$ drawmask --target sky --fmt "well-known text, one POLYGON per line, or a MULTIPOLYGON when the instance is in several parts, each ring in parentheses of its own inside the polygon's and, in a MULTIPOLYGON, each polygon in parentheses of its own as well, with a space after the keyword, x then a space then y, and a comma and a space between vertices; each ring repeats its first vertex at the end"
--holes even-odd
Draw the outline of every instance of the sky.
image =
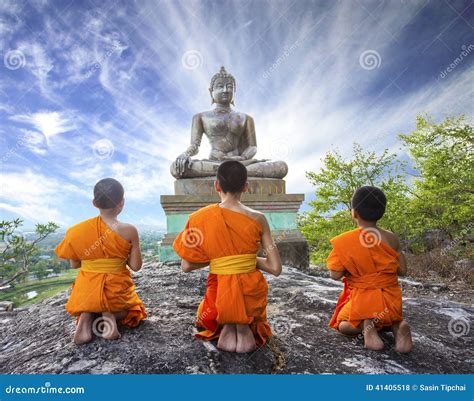
MULTIPOLYGON (((396 136, 414 130, 416 114, 427 113, 439 122, 449 115, 473 115, 474 5, 472 1, 413 0, 371 1, 242 0, 234 1, 167 0, 159 1, 12 1, 0 0, 0 140, 1 154, 0 219, 23 218, 25 226, 52 221, 66 227, 97 214, 91 203, 93 184, 103 177, 115 177, 124 184, 126 203, 122 220, 139 225, 165 226, 165 216, 160 204, 160 194, 173 194, 173 180, 168 167, 189 145, 192 115, 212 108, 208 89, 211 77, 223 66, 236 78, 235 108, 250 115, 255 119, 258 151, 256 157, 287 161, 289 169, 286 179, 287 193, 304 193, 309 201, 315 193, 304 172, 319 170, 324 153, 335 148, 348 157, 354 141, 375 152, 387 148, 405 157, 396 136)), ((210 148, 205 138, 197 158, 207 158, 210 148)))

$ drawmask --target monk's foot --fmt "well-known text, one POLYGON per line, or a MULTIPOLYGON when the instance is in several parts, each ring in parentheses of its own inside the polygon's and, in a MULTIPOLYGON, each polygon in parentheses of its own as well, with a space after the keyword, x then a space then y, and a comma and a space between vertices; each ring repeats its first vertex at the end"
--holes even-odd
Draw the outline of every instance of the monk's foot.
POLYGON ((256 343, 254 335, 252 331, 248 325, 236 325, 237 333, 237 342, 236 353, 246 353, 254 351, 256 348, 256 343))
POLYGON ((374 322, 371 320, 366 320, 363 322, 363 326, 364 344, 365 348, 372 350, 381 350, 384 348, 384 344, 379 335, 375 326, 374 322))
POLYGON ((352 324, 347 321, 341 321, 338 327, 338 331, 339 330, 341 334, 352 337, 356 336, 362 333, 362 329, 354 327, 352 324))
POLYGON ((75 332, 73 341, 77 345, 82 345, 91 342, 93 337, 92 334, 92 330, 93 314, 86 312, 80 315, 79 321, 75 332))
POLYGON ((107 340, 118 340, 121 336, 118 330, 116 319, 113 313, 107 312, 103 312, 101 317, 94 321, 94 334, 98 335, 107 340))
POLYGON ((217 347, 222 350, 230 352, 236 352, 237 342, 237 335, 236 328, 234 324, 227 324, 223 326, 223 327, 219 336, 217 347))
POLYGON ((392 327, 395 339, 395 344, 394 351, 402 353, 407 353, 412 350, 413 344, 410 327, 406 321, 402 321, 394 323, 392 327))

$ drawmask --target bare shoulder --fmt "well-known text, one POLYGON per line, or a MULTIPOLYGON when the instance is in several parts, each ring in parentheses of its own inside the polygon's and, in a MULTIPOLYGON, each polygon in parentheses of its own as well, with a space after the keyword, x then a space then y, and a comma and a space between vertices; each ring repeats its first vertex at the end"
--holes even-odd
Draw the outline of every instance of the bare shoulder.
POLYGON ((380 233, 381 231, 382 238, 385 242, 389 244, 394 249, 398 250, 399 246, 399 240, 397 235, 391 231, 380 228, 379 229, 380 233))
POLYGON ((138 231, 136 227, 134 225, 120 222, 117 226, 117 233, 129 241, 135 240, 138 236, 138 231))
POLYGON ((269 224, 268 223, 267 220, 264 214, 264 213, 243 205, 244 208, 246 213, 249 217, 253 218, 256 220, 264 227, 269 224))

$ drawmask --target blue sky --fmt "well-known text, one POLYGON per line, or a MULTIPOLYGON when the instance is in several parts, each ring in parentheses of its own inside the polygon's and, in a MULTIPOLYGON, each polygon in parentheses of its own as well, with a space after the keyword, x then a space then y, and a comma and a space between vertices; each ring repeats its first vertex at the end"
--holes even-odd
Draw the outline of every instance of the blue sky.
MULTIPOLYGON (((320 168, 323 154, 334 147, 349 155, 354 140, 371 150, 389 149, 400 153, 396 135, 412 131, 417 113, 428 113, 438 120, 457 113, 473 114, 474 4, 470 1, 262 1, 70 1, 0 1, 0 120, 1 168, 0 219, 22 217, 27 225, 52 220, 66 227, 97 213, 90 203, 93 185, 100 178, 112 176, 123 182, 126 192, 126 206, 122 219, 134 223, 164 226, 164 214, 158 201, 161 194, 173 194, 173 180, 168 166, 189 144, 192 114, 211 108, 208 88, 211 76, 223 65, 237 78, 236 108, 255 117, 259 158, 284 159, 288 162, 287 192, 311 194, 313 190, 303 173, 320 168), (458 57, 462 58, 449 73, 442 74, 458 57)), ((197 157, 206 158, 210 149, 205 139, 197 157)))

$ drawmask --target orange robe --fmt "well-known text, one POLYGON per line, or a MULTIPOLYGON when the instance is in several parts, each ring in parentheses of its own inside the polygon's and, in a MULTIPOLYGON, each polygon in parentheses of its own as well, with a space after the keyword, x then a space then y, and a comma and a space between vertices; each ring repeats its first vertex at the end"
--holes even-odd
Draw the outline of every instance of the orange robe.
MULTIPOLYGON (((266 317, 266 312, 268 285, 260 270, 256 269, 250 273, 230 274, 217 274, 209 273, 206 294, 198 309, 196 326, 203 328, 196 336, 205 340, 217 338, 223 325, 232 323, 249 325, 254 334, 258 346, 265 344, 266 340, 272 333, 266 317)), ((256 254, 259 249, 262 233, 262 228, 260 223, 247 215, 221 207, 217 204, 212 204, 191 214, 183 231, 178 235, 173 244, 174 251, 182 258, 190 262, 201 263, 228 256, 248 254, 256 254)))
POLYGON ((398 259, 400 254, 386 243, 382 242, 363 247, 364 241, 361 237, 364 231, 360 228, 339 235, 330 240, 333 248, 327 260, 327 268, 334 271, 345 271, 349 273, 344 279, 344 288, 338 300, 335 311, 329 324, 330 327, 337 329, 341 321, 349 321, 354 327, 358 327, 363 320, 373 319, 377 329, 390 326, 395 322, 402 320, 402 292, 398 283, 397 272, 399 265, 398 259))
MULTIPOLYGON (((79 317, 82 312, 93 312, 91 313, 129 311, 128 315, 120 323, 129 327, 135 327, 147 316, 144 305, 136 293, 134 284, 129 270, 125 269, 119 272, 109 273, 91 272, 81 268, 72 287, 72 292, 65 308, 71 315, 79 317)), ((55 252, 59 258, 86 261, 84 260, 111 259, 121 258, 125 262, 128 258, 131 248, 131 243, 115 232, 99 216, 84 221, 70 228, 62 242, 56 247, 55 252)))

